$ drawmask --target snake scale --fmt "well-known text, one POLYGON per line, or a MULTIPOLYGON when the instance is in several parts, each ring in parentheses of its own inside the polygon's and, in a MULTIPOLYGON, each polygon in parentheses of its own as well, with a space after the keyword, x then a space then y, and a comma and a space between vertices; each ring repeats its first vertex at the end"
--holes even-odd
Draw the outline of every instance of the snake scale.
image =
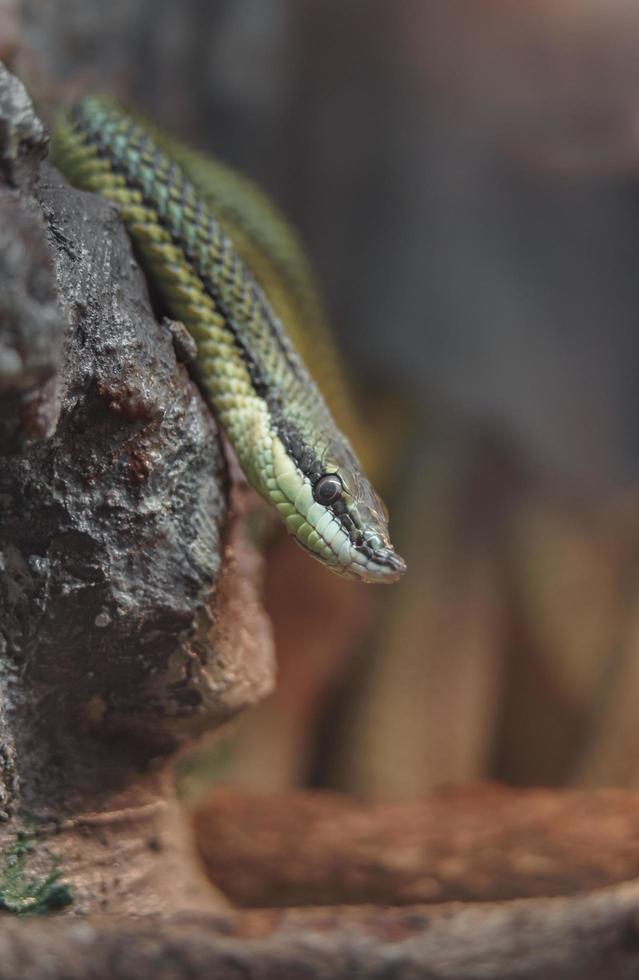
POLYGON ((299 544, 338 574, 371 582, 393 582, 402 575, 406 567, 389 542, 387 513, 289 336, 306 316, 312 318, 315 299, 310 276, 294 235, 272 205, 249 181, 220 164, 209 181, 199 178, 201 157, 181 149, 107 99, 89 96, 58 118, 53 131, 54 160, 73 185, 99 194, 117 204, 140 263, 169 315, 183 322, 197 344, 197 373, 250 484, 274 507, 299 544))

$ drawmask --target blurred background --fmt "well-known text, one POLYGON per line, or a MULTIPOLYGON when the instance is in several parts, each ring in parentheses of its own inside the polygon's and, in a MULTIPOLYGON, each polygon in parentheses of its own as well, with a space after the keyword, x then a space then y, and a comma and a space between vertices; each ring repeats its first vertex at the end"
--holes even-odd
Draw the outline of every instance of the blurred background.
POLYGON ((228 738, 193 758, 183 775, 184 791, 193 797, 215 778, 267 789, 326 785, 377 800, 407 800, 443 783, 491 778, 521 785, 639 785, 639 434, 639 330, 639 4, 631 0, 173 0, 0 0, 0 56, 17 71, 41 106, 89 90, 114 91, 172 133, 244 170, 270 193, 300 230, 312 258, 359 407, 357 442, 390 506, 394 542, 410 566, 404 582, 385 590, 335 579, 284 538, 269 545, 265 592, 277 643, 279 682, 272 699, 236 723, 228 738))

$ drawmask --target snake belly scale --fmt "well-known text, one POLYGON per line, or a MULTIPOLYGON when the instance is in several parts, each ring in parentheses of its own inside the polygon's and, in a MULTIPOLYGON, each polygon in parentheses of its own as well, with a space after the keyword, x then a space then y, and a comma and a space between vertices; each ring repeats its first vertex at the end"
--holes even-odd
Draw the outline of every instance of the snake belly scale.
POLYGON ((249 482, 277 511, 290 532, 307 551, 339 574, 372 582, 392 582, 402 575, 406 567, 389 542, 387 511, 366 478, 348 440, 338 428, 320 392, 259 284, 214 213, 182 168, 139 122, 108 100, 89 96, 58 120, 54 128, 54 160, 73 185, 102 195, 117 205, 144 270, 170 315, 182 321, 196 342, 198 373, 216 414, 227 435, 249 482))

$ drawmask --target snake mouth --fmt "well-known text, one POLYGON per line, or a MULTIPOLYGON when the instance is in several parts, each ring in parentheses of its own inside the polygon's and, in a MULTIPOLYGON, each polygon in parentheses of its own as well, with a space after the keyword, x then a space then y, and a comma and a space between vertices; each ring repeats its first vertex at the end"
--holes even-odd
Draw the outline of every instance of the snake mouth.
POLYGON ((347 576, 360 579, 368 583, 391 584, 403 576, 407 567, 403 559, 392 548, 380 548, 375 551, 373 555, 362 560, 354 560, 344 571, 347 576))
POLYGON ((361 550, 351 551, 349 557, 340 559, 335 552, 331 559, 309 547, 307 543, 298 537, 293 537, 297 544, 312 557, 323 564, 342 577, 347 579, 358 580, 373 584, 391 584, 403 576, 407 568, 405 561, 391 548, 387 547, 378 548, 365 555, 361 550))

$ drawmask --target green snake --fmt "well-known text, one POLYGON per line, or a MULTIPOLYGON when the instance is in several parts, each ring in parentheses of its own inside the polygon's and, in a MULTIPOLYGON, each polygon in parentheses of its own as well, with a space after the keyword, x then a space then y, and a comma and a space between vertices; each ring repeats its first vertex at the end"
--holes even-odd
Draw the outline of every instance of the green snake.
POLYGON ((197 373, 249 483, 274 507, 300 546, 340 575, 372 582, 392 582, 402 575, 406 567, 389 542, 387 510, 362 471, 362 467, 292 341, 290 333, 299 335, 306 319, 320 320, 312 277, 295 236, 274 206, 246 179, 213 160, 206 168, 200 156, 181 148, 152 127, 145 126, 107 98, 88 97, 57 119, 53 133, 54 161, 74 186, 98 193, 117 204, 142 267, 169 314, 183 323, 197 344, 197 373))

